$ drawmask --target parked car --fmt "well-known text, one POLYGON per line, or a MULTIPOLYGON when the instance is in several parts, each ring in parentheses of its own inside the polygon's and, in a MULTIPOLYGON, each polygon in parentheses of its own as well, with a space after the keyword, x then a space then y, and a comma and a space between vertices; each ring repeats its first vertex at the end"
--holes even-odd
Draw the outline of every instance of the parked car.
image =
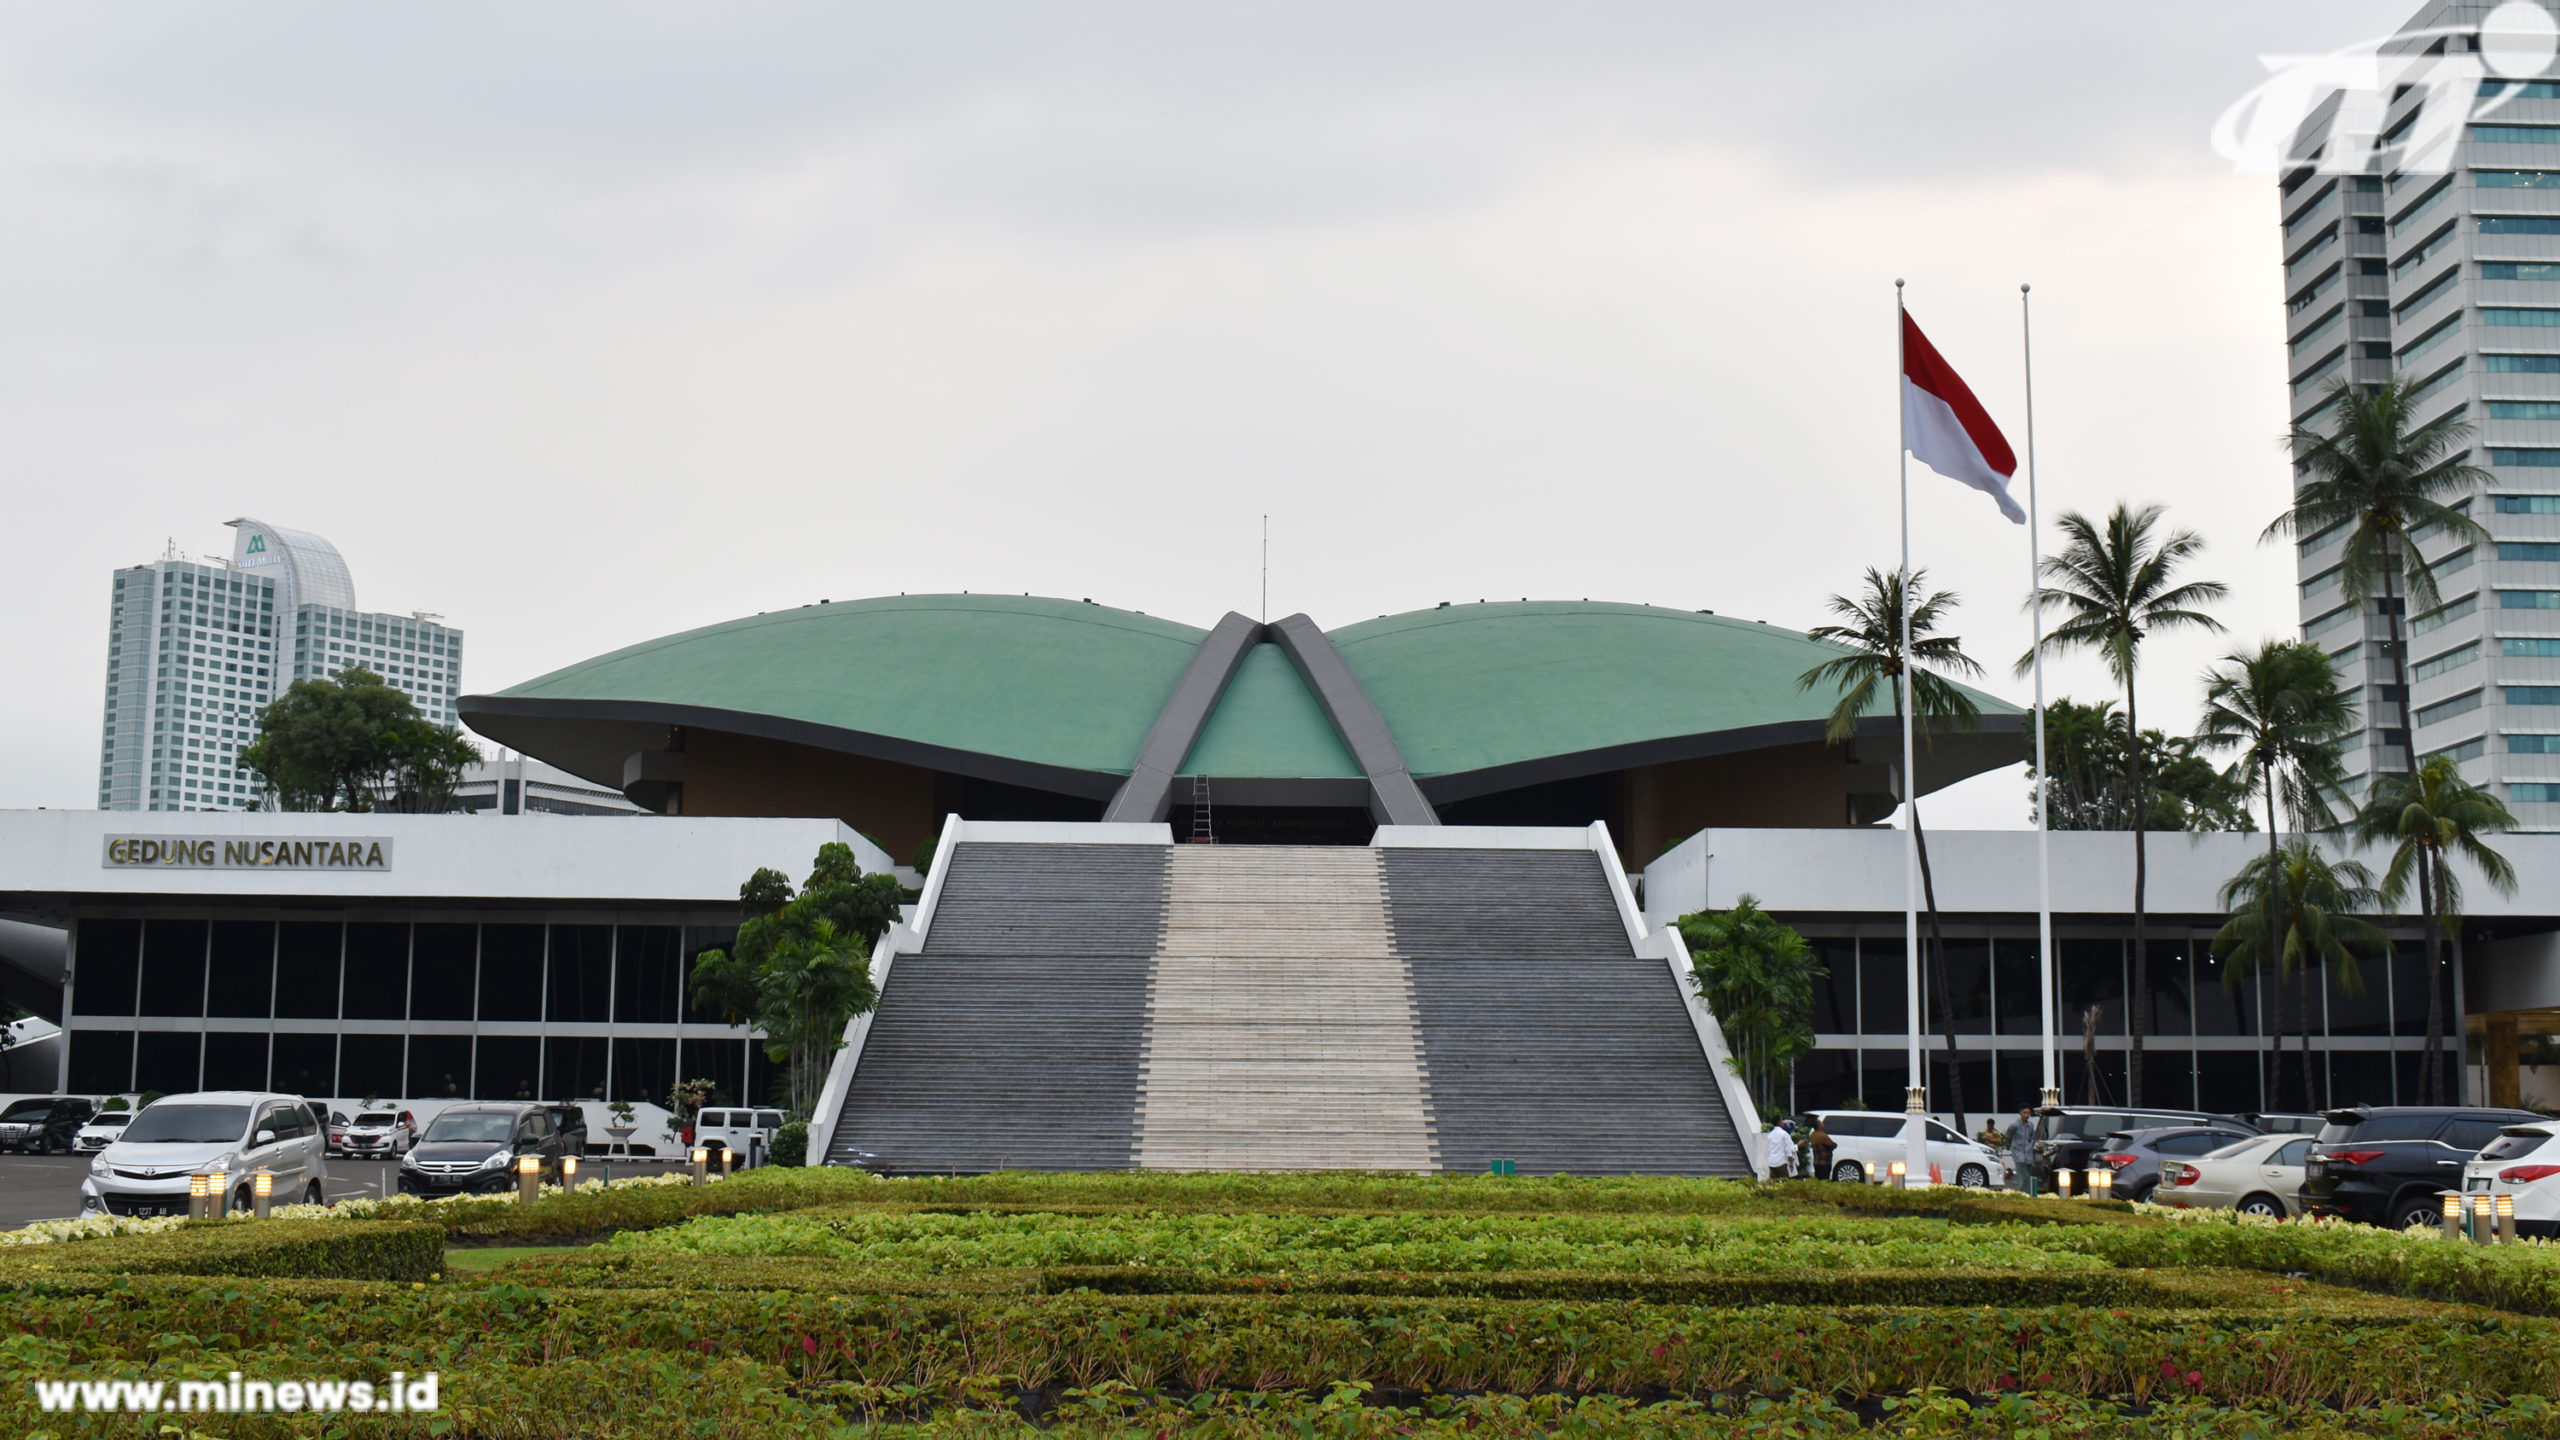
POLYGON ((2036 1162, 2040 1181, 2049 1188, 2057 1170, 2085 1171, 2100 1161, 2107 1135, 2171 1126, 2227 1125, 2244 1134, 2256 1132, 2256 1127, 2238 1117, 2195 1110, 2066 1106, 2041 1110, 2037 1117, 2036 1162))
POLYGON ((510 1102, 480 1102, 452 1106, 438 1113, 400 1164, 398 1191, 437 1197, 462 1192, 501 1193, 517 1186, 517 1159, 526 1155, 537 1156, 544 1180, 558 1179, 562 1140, 545 1105, 510 1102))
POLYGON ((2160 1182, 2163 1160, 2199 1157, 2252 1135, 2247 1126, 2236 1123, 2222 1126, 2167 1126, 2109 1134, 2098 1160, 2113 1172, 2112 1189, 2117 1198, 2138 1201, 2148 1200, 2160 1182))
POLYGON ((2465 1192, 2514 1196, 2517 1235, 2527 1238, 2560 1239, 2560 1122, 2548 1121, 2507 1126, 2465 1168, 2465 1192))
POLYGON ((774 1138, 784 1120, 782 1112, 776 1109, 706 1108, 697 1117, 693 1145, 707 1149, 724 1145, 739 1157, 733 1165, 760 1165, 769 1157, 774 1138))
POLYGON ((225 1173, 234 1207, 247 1207, 253 1199, 253 1176, 261 1169, 274 1174, 271 1194, 277 1204, 322 1203, 325 1195, 325 1131, 318 1114, 303 1098, 270 1092, 215 1091, 166 1096, 135 1115, 115 1140, 98 1153, 82 1186, 83 1212, 128 1215, 185 1214, 191 1174, 217 1170, 225 1173))
POLYGON ((2307 1158, 2301 1197, 2305 1213, 2338 1217, 2392 1229, 2441 1222, 2441 1194, 2464 1183, 2466 1165, 2509 1126, 2534 1124, 2545 1118, 2529 1112, 2478 1107, 2419 1106, 2361 1107, 2331 1111, 2307 1158))
POLYGON ((2281 1219, 2299 1215, 2304 1162, 2314 1142, 2310 1136, 2280 1131, 2239 1140, 2190 1160, 2169 1160, 2162 1163, 2160 1182, 2151 1196, 2154 1202, 2179 1208, 2236 1209, 2243 1213, 2281 1219))
POLYGON ((70 1153, 75 1149, 78 1132, 96 1114, 91 1102, 85 1098, 65 1096, 42 1096, 19 1099, 0 1112, 0 1150, 41 1154, 70 1153))
POLYGON ((418 1133, 412 1114, 405 1110, 362 1110, 337 1131, 336 1152, 354 1158, 389 1159, 406 1153, 415 1145, 418 1133))
POLYGON ((555 1128, 562 1136, 564 1154, 584 1157, 587 1153, 588 1127, 583 1105, 573 1102, 563 1102, 545 1106, 555 1128))
POLYGON ((82 1152, 93 1152, 102 1149, 120 1135, 122 1130, 133 1118, 135 1112, 119 1110, 115 1111, 102 1111, 91 1117, 75 1134, 75 1147, 82 1152))
MULTIPOLYGON (((1897 1112, 1809 1111, 1795 1118, 1808 1129, 1818 1118, 1837 1146, 1827 1178, 1862 1183, 1885 1176, 1892 1161, 1907 1159, 1902 1134, 1906 1116, 1897 1112)), ((2002 1157, 1933 1119, 1926 1123, 1926 1148, 1933 1181, 1986 1189, 2005 1175, 2002 1157)))

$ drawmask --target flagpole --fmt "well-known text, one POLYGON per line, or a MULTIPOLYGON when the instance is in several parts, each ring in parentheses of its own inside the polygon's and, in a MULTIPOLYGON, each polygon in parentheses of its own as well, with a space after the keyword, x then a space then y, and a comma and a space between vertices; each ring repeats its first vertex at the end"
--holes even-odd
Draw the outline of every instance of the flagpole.
POLYGON ((2047 798, 2049 789, 2044 716, 2045 704, 2041 619, 2040 534, 2034 437, 2030 285, 2021 283, 2022 351, 2024 360, 2031 615, 2036 783, 2035 806, 2039 902, 2039 971, 2042 996, 2042 1105, 2056 1107, 2062 1103, 2059 1084, 2057 972, 2053 950, 2047 798))
POLYGON ((1896 299, 1898 464, 1900 497, 1901 577, 1900 593, 1901 787, 1904 815, 1906 875, 1906 1002, 1908 1079, 1904 1131, 1907 1183, 1924 1185, 1929 1179, 1924 1118, 1926 1094, 1922 1065, 1922 984, 1918 929, 1918 865, 1913 728, 1914 700, 1911 619, 1913 603, 1908 475, 1908 410, 1903 389, 1908 385, 1907 318, 1904 306, 1904 280, 1896 278, 1896 299))

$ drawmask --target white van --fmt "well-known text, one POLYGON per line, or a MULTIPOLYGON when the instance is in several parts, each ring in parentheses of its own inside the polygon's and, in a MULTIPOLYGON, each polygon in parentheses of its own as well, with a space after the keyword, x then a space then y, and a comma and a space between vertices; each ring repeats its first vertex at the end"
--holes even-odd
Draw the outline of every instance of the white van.
MULTIPOLYGON (((703 1109, 696 1118, 694 1146, 710 1149, 724 1145, 739 1157, 733 1164, 741 1168, 764 1164, 769 1160, 775 1136, 784 1121, 783 1111, 767 1108, 714 1108, 703 1109)), ((716 1172, 718 1166, 716 1152, 711 1165, 716 1172)))
MULTIPOLYGON (((1854 1183, 1880 1182, 1888 1175, 1890 1162, 1908 1159, 1901 1137, 1906 1116, 1895 1112, 1810 1111, 1795 1118, 1809 1132, 1818 1117, 1836 1145, 1827 1178, 1854 1183)), ((1935 1120, 1926 1120, 1926 1151, 1932 1174, 1926 1180, 1986 1189, 2005 1176, 2006 1166, 2000 1157, 1935 1120)))

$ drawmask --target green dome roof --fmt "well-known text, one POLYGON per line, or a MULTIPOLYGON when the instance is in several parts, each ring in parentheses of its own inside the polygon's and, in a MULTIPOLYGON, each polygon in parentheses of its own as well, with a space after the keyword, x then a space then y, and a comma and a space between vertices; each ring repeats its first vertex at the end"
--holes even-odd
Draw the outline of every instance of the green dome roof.
MULTIPOLYGON (((1113 793, 1208 631, 1091 603, 1022 596, 916 595, 803 606, 667 636, 574 664, 495 695, 465 697, 460 709, 474 730, 612 784, 635 726, 690 725, 756 734, 1098 798, 1113 793), (580 726, 613 732, 579 744, 580 726)), ((1384 720, 1414 777, 1437 799, 1575 775, 1818 738, 1836 693, 1798 690, 1795 677, 1841 652, 1793 631, 1721 616, 1615 603, 1530 601, 1450 606, 1352 624, 1326 635, 1384 720)), ((1280 645, 1252 644, 1180 768, 1183 775, 1354 780, 1363 772, 1280 645)), ((2017 707, 1976 692, 1986 717, 2016 717, 2017 707)))

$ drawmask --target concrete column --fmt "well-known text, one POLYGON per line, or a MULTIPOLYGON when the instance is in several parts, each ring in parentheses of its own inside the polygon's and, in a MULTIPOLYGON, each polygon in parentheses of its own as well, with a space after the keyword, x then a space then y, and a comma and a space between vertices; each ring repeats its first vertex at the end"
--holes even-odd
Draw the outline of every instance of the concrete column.
POLYGON ((2488 1105, 2519 1109, 2521 1102, 2518 1027, 2517 1014, 2511 1012, 2486 1014, 2484 1051, 2488 1105))

